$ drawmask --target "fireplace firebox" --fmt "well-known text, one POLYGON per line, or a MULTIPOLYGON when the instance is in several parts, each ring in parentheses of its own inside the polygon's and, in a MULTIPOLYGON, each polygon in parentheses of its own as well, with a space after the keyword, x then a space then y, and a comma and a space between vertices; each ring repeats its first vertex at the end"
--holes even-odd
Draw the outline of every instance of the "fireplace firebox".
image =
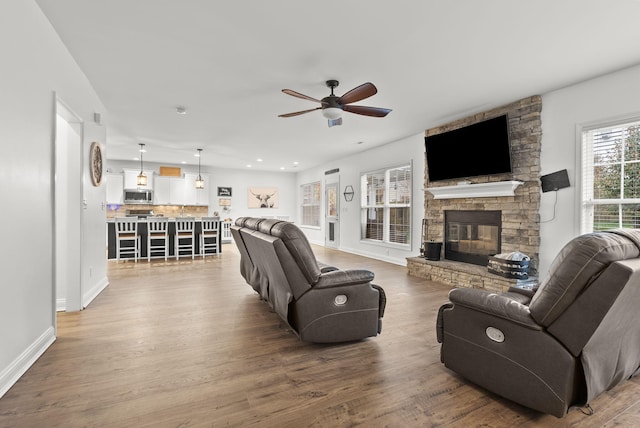
POLYGON ((501 247, 501 230, 502 226, 501 211, 483 210, 479 211, 469 210, 445 210, 445 246, 444 257, 447 259, 484 266, 488 265, 488 256, 500 253, 501 247))

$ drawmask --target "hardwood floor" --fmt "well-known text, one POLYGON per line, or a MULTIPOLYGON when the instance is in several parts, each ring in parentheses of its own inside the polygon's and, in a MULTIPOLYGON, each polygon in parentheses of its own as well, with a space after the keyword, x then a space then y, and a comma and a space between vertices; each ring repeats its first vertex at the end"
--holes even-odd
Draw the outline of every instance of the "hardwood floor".
POLYGON ((220 256, 193 260, 108 263, 110 286, 83 312, 58 314, 58 340, 0 401, 0 427, 217 427, 228 426, 291 427, 534 427, 601 427, 640 426, 640 383, 636 377, 593 400, 594 416, 586 416, 575 409, 562 419, 528 410, 466 382, 441 364, 435 333, 436 312, 447 296, 449 287, 408 276, 404 267, 314 246, 318 259, 343 268, 367 268, 376 273, 375 283, 385 288, 388 302, 381 335, 355 343, 324 345, 303 343, 281 325, 278 318, 239 275, 239 255, 233 244, 227 244, 220 256))

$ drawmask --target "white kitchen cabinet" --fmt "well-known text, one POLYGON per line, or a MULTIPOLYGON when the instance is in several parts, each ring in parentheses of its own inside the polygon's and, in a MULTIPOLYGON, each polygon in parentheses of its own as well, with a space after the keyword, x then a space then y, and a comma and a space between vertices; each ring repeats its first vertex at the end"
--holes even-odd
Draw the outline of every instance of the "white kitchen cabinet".
POLYGON ((195 184, 198 174, 190 173, 185 173, 184 178, 180 177, 158 176, 154 176, 154 205, 189 205, 208 206, 209 202, 209 175, 201 174, 205 184, 205 189, 196 189, 195 184))
POLYGON ((185 181, 182 177, 159 176, 154 176, 154 205, 184 205, 184 191, 185 181))
POLYGON ((170 182, 171 178, 162 176, 154 176, 154 192, 153 201, 154 205, 168 205, 170 201, 170 182))
POLYGON ((195 184, 198 174, 196 173, 185 173, 185 191, 184 205, 196 205, 205 206, 209 205, 209 176, 206 174, 201 174, 202 178, 204 181, 204 189, 196 189, 195 184))
POLYGON ((144 173, 147 177, 147 186, 137 186, 137 177, 141 170, 136 170, 124 169, 124 189, 139 189, 152 190, 154 181, 154 174, 153 170, 144 170, 144 173))
POLYGON ((169 205, 185 205, 185 194, 184 190, 185 186, 185 180, 182 178, 174 178, 170 180, 170 198, 169 205))
POLYGON ((106 202, 109 204, 123 204, 123 200, 124 180, 123 174, 109 173, 105 174, 106 182, 106 202))

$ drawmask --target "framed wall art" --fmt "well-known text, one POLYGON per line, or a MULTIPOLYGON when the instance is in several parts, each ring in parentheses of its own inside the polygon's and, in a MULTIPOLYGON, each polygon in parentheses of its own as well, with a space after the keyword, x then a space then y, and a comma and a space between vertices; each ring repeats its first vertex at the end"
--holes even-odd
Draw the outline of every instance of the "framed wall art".
POLYGON ((278 189, 274 187, 250 187, 247 192, 248 200, 248 208, 279 208, 279 198, 278 189))
POLYGON ((222 197, 231 197, 232 195, 232 188, 230 187, 217 187, 217 196, 222 197))
POLYGON ((92 142, 90 149, 90 162, 89 166, 91 179, 93 186, 97 187, 101 185, 102 180, 103 176, 103 158, 100 143, 96 142, 92 142))

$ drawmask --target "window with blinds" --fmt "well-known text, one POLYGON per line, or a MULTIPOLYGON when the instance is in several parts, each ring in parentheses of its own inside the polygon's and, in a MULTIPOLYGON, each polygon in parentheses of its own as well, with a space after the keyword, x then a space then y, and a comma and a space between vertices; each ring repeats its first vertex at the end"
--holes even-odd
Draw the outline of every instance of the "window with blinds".
POLYGON ((301 188, 302 197, 301 214, 301 225, 304 226, 320 227, 320 215, 321 187, 320 182, 315 182, 302 185, 301 188))
POLYGON ((411 231, 411 183, 412 169, 410 164, 404 166, 375 171, 362 174, 361 179, 361 239, 403 245, 410 245, 411 231))
POLYGON ((582 201, 582 233, 617 228, 640 228, 640 120, 611 126, 602 127, 584 131, 582 137, 583 186, 582 201))

